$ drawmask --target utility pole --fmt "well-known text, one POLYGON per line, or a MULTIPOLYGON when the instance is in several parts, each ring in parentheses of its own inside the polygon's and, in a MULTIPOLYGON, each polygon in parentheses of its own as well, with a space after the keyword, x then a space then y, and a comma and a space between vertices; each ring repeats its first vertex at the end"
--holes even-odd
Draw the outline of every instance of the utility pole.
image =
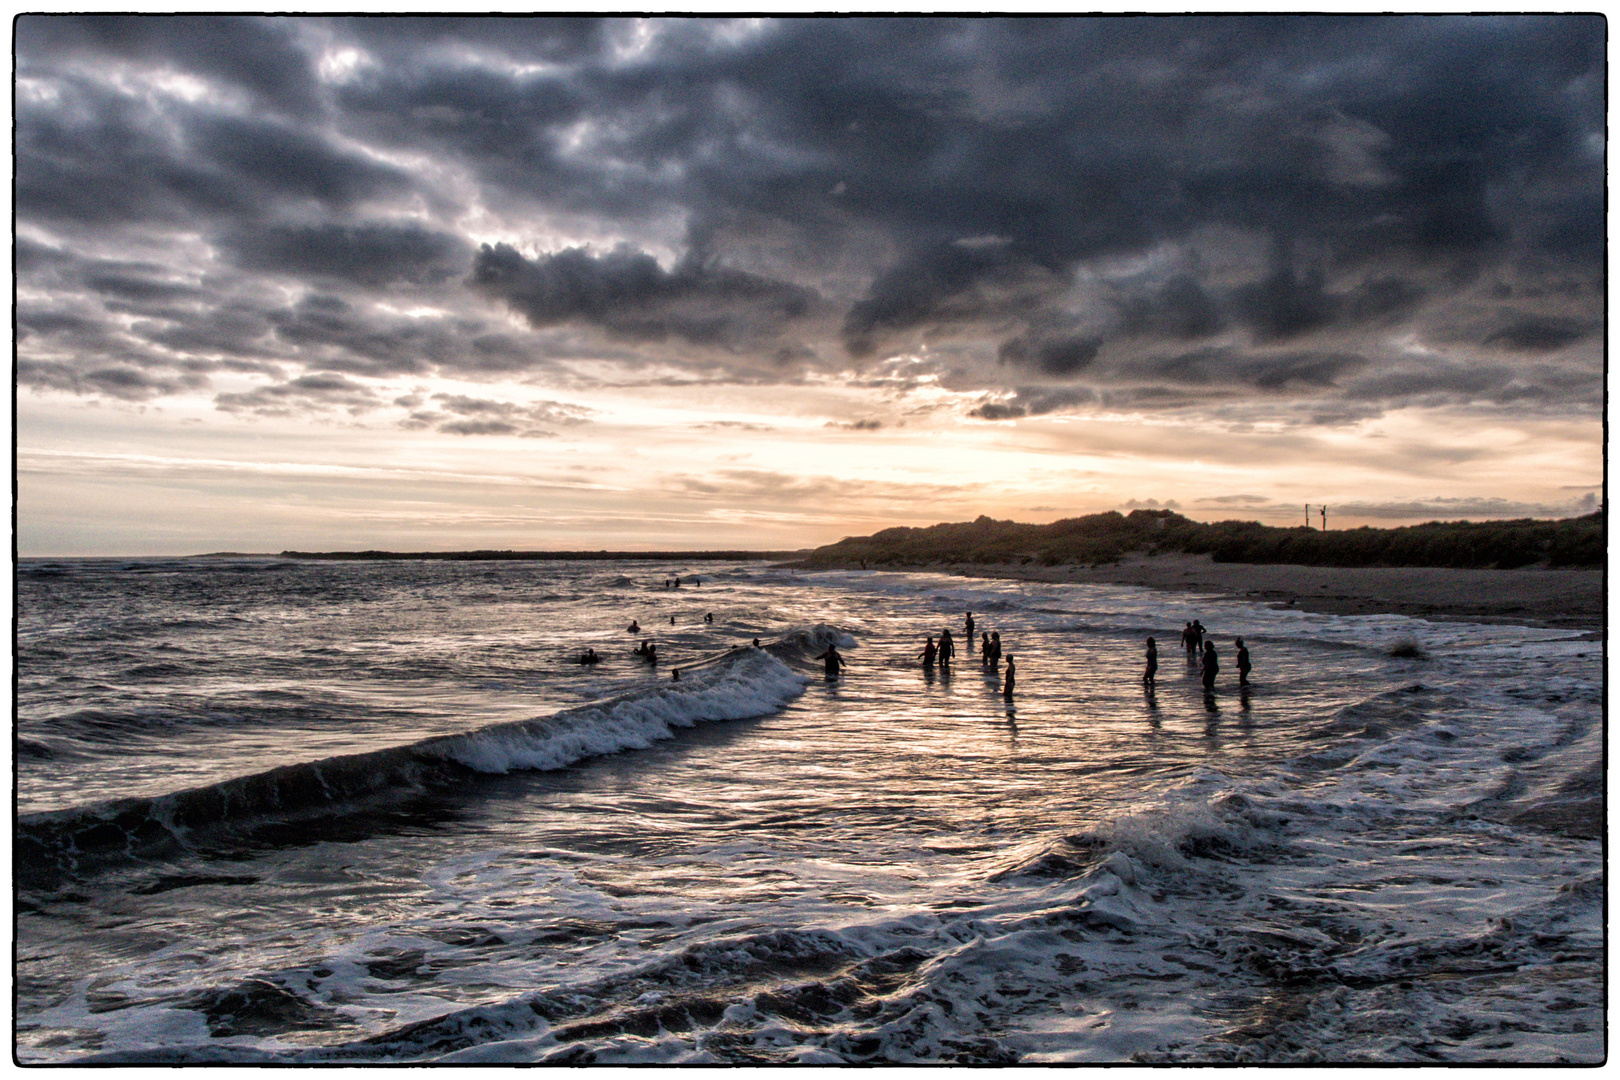
POLYGON ((1321 520, 1321 526, 1323 531, 1327 530, 1326 521, 1326 507, 1324 503, 1320 508, 1321 520))
POLYGON ((1309 507, 1308 502, 1305 506, 1305 520, 1304 524, 1307 529, 1311 528, 1310 524, 1309 507))

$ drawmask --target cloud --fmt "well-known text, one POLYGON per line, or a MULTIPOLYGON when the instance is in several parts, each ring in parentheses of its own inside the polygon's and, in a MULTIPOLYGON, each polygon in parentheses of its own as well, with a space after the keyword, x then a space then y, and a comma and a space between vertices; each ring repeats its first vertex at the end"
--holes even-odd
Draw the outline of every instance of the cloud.
POLYGON ((1277 391, 1295 388, 1322 388, 1332 386, 1341 375, 1362 368, 1367 360, 1352 354, 1303 352, 1255 353, 1234 349, 1213 347, 1157 357, 1140 364, 1137 370, 1144 375, 1186 385, 1213 386, 1224 388, 1246 387, 1261 391, 1277 391))
POLYGON ((296 24, 286 20, 209 16, 167 16, 161 19, 136 16, 99 15, 70 18, 24 18, 17 22, 17 46, 24 54, 79 58, 92 65, 113 58, 133 65, 194 71, 251 94, 255 99, 290 112, 303 113, 316 107, 315 80, 308 53, 295 42, 296 24))
POLYGON ((532 326, 544 328, 574 322, 600 327, 617 337, 638 341, 660 341, 673 336, 695 344, 737 348, 773 339, 815 310, 819 299, 812 290, 734 270, 685 262, 666 272, 651 255, 623 247, 599 256, 575 247, 531 261, 508 245, 484 245, 477 255, 471 279, 472 288, 504 302, 526 317, 532 326))
POLYGON ((973 416, 1004 420, 1097 408, 1216 410, 1264 398, 1286 418, 1364 416, 1398 402, 1587 409, 1601 399, 1604 240, 1605 24, 1599 16, 1360 17, 710 20, 22 16, 16 24, 15 153, 19 366, 35 384, 85 393, 201 393, 199 363, 297 375, 523 377, 795 384, 809 370, 867 380, 892 357, 922 357, 910 380, 871 389, 921 395, 943 386, 977 398, 973 416), (141 371, 141 387, 90 374, 141 371))
POLYGON ((1514 350, 1542 352, 1554 350, 1579 340, 1588 332, 1586 327, 1544 319, 1528 318, 1513 323, 1488 335, 1484 340, 1485 345, 1497 345, 1514 350))
POLYGON ((1033 367, 1046 374, 1061 377, 1072 375, 1082 371, 1091 365, 1102 345, 1101 339, 1096 337, 1050 337, 1043 339, 1020 337, 1003 343, 998 352, 998 359, 1002 362, 1033 367))
POLYGON ((594 410, 581 406, 553 401, 541 401, 522 404, 457 394, 435 393, 430 400, 437 406, 429 411, 416 409, 424 402, 419 394, 396 399, 394 403, 415 410, 400 425, 407 428, 432 428, 442 433, 468 436, 489 435, 515 435, 523 437, 555 437, 558 433, 551 428, 558 426, 572 426, 587 423, 594 410))
POLYGON ((354 225, 327 223, 316 225, 270 225, 223 234, 218 243, 236 267, 285 275, 343 279, 360 285, 385 286, 398 282, 440 285, 467 272, 473 254, 469 244, 452 234, 414 225, 370 222, 354 225))
POLYGON ((285 416, 304 415, 342 409, 355 415, 380 407, 381 400, 371 389, 338 373, 322 372, 299 377, 284 383, 263 386, 247 392, 218 394, 215 398, 216 409, 227 412, 245 412, 263 416, 285 416))

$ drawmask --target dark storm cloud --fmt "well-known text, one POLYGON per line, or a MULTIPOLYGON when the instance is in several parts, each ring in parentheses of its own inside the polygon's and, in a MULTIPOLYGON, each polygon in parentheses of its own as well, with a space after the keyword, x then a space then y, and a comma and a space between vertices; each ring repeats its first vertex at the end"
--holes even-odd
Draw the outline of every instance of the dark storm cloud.
POLYGON ((699 344, 738 347, 775 337, 795 321, 813 313, 819 299, 811 290, 732 270, 682 263, 668 272, 650 255, 622 248, 598 257, 576 248, 531 261, 509 246, 485 246, 478 253, 471 281, 474 289, 508 304, 536 327, 544 328, 577 321, 601 327, 617 337, 640 341, 661 341, 672 336, 699 344))
POLYGON ((1256 391, 1342 412, 1377 408, 1381 388, 1399 396, 1414 368, 1386 344, 1400 336, 1447 349, 1441 368, 1483 366, 1488 398, 1540 386, 1551 403, 1602 391, 1570 370, 1598 370, 1604 245, 1605 23, 1599 16, 1505 17, 825 18, 749 21, 695 19, 24 17, 17 21, 15 179, 19 289, 54 292, 21 344, 49 343, 48 318, 107 322, 57 330, 96 351, 26 360, 69 365, 52 384, 86 386, 89 371, 150 370, 141 348, 368 377, 552 370, 560 350, 682 370, 674 375, 771 382, 923 353, 952 388, 986 393, 979 416, 1039 415, 1042 399, 1016 383, 1074 384, 1070 409, 1130 400, 1145 408, 1256 391), (522 315, 529 328, 501 325, 503 308, 522 315))
POLYGON ((228 258, 238 267, 286 275, 344 279, 361 285, 384 286, 398 282, 443 284, 452 277, 464 274, 471 256, 471 246, 452 234, 415 226, 374 223, 351 225, 327 223, 316 225, 270 225, 225 234, 218 239, 228 258))
POLYGON ((1526 318, 1492 333, 1484 339, 1484 343, 1522 351, 1551 351, 1577 341, 1586 335, 1587 329, 1578 325, 1544 319, 1526 318))
POLYGON ((312 199, 329 208, 342 209, 367 196, 408 189, 411 180, 403 171, 336 148, 329 140, 294 125, 255 118, 204 115, 192 118, 185 133, 186 152, 212 164, 249 195, 275 199, 312 199))
POLYGON ((1102 339, 1094 336, 1076 337, 1018 338, 1003 343, 997 357, 1003 362, 1036 367, 1047 375, 1066 376, 1080 372, 1091 365, 1102 345, 1102 339))
POLYGON ((1340 376, 1364 366, 1365 359, 1356 355, 1336 353, 1292 352, 1276 354, 1210 347, 1156 358, 1141 364, 1138 370, 1144 375, 1188 385, 1251 389, 1272 392, 1296 388, 1317 389, 1332 386, 1340 376))
POLYGON ((1346 402, 1377 402, 1393 406, 1475 404, 1561 410, 1593 406, 1603 398, 1603 373, 1580 366, 1562 366, 1546 363, 1516 364, 1474 362, 1470 364, 1430 363, 1420 368, 1390 370, 1348 381, 1343 389, 1346 402))
POLYGON ((294 42, 298 24, 294 20, 207 16, 132 16, 104 15, 84 17, 33 16, 16 21, 16 46, 21 56, 83 57, 94 64, 112 58, 133 63, 193 71, 252 94, 261 101, 295 112, 311 111, 318 105, 309 55, 294 42))

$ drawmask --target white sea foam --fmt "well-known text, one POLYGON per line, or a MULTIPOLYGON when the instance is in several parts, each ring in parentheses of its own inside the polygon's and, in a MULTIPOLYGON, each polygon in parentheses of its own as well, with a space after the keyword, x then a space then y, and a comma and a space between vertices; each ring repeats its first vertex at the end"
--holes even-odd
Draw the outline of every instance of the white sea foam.
POLYGON ((516 769, 556 769, 593 756, 645 748, 699 722, 746 719, 774 713, 803 691, 808 679, 764 650, 750 649, 728 656, 723 663, 686 669, 680 681, 635 691, 603 705, 580 707, 541 719, 492 726, 469 734, 446 737, 422 746, 424 752, 445 757, 483 773, 503 773, 516 769))

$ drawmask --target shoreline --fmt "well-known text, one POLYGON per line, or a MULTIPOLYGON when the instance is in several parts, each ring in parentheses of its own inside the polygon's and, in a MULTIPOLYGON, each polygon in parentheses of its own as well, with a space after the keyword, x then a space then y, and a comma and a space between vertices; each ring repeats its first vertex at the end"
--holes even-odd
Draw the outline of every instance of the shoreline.
POLYGON ((930 569, 960 576, 1043 582, 1130 585, 1169 591, 1212 594, 1326 614, 1396 614, 1429 620, 1498 623, 1583 631, 1585 640, 1603 640, 1606 622, 1605 574, 1601 569, 1525 568, 1503 570, 1420 567, 1334 567, 1285 564, 1215 563, 1209 555, 1164 554, 1152 556, 1132 555, 1115 564, 1086 565, 987 564, 945 563, 930 569))

